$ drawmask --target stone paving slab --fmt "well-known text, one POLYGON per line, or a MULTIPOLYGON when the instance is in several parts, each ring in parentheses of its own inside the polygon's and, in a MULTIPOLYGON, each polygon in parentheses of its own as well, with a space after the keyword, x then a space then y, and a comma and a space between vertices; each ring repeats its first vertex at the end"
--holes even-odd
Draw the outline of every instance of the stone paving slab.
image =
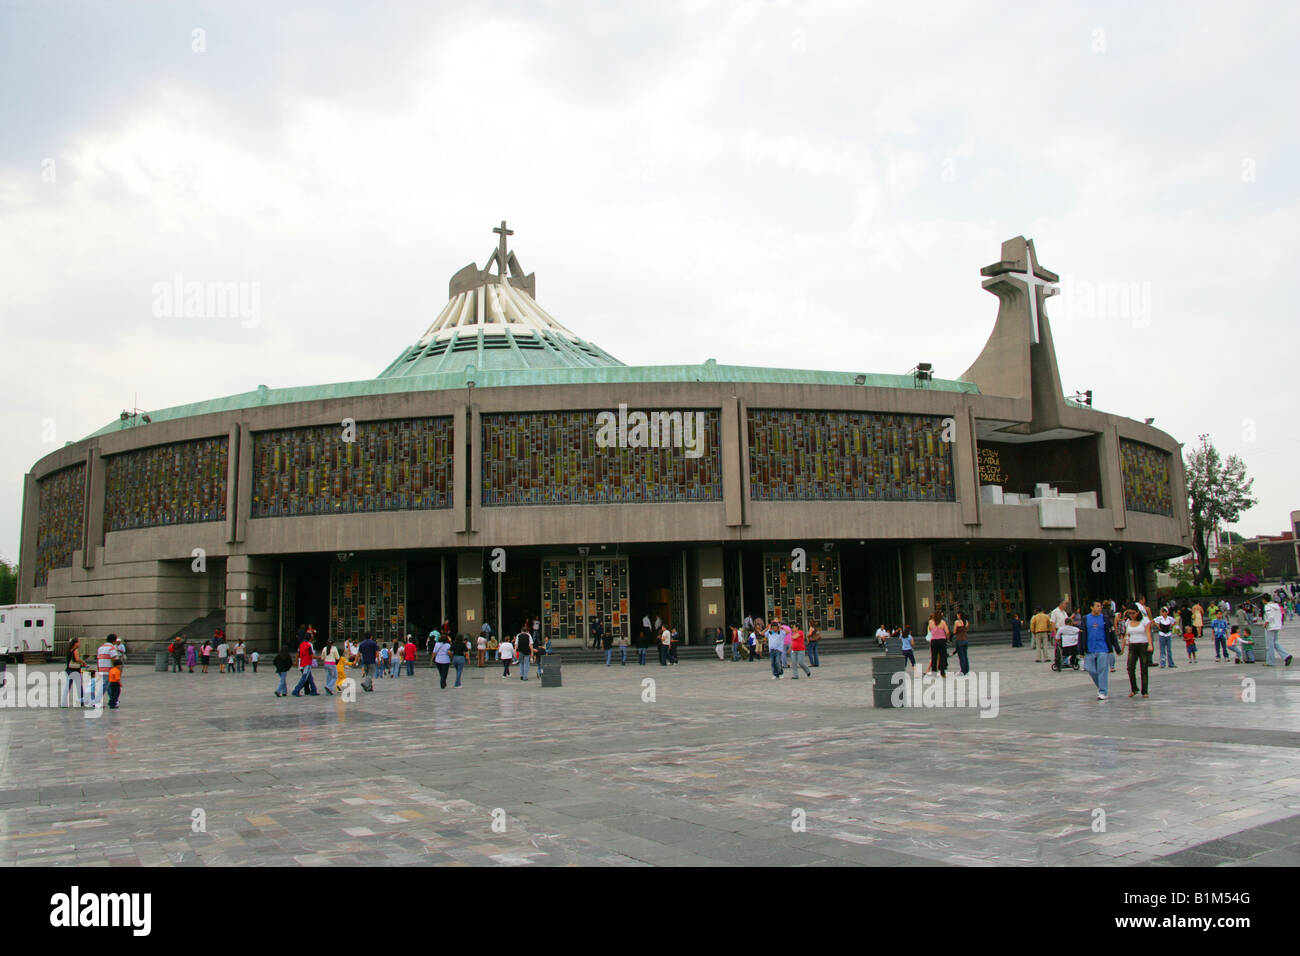
POLYGON ((435 672, 376 682, 376 691, 347 704, 338 697, 276 699, 274 675, 164 674, 128 667, 122 709, 89 721, 76 709, 0 712, 0 863, 14 865, 861 865, 1296 865, 1300 837, 1300 684, 1300 669, 1203 664, 1153 672, 1151 700, 1128 699, 1123 670, 1112 676, 1113 699, 1098 703, 1087 674, 1032 664, 1032 649, 973 648, 971 665, 999 675, 998 716, 984 719, 973 709, 872 708, 870 655, 827 655, 813 680, 771 681, 767 663, 685 662, 678 668, 566 666, 561 689, 470 670, 462 688, 439 690, 435 672), (644 699, 644 678, 654 679, 654 701, 644 699), (206 832, 196 832, 194 811, 202 811, 206 832))

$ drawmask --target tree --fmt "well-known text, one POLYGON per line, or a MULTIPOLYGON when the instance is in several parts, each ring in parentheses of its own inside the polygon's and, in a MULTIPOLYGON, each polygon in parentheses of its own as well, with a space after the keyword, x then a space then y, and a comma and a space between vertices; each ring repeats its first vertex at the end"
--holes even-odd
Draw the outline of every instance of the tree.
POLYGON ((1226 587, 1235 592, 1239 592, 1255 587, 1262 578, 1268 562, 1268 554, 1262 549, 1248 549, 1240 544, 1221 549, 1218 556, 1218 562, 1221 579, 1226 587))
POLYGON ((3 558, 0 558, 0 605, 12 604, 16 602, 18 577, 18 568, 3 558))
POLYGON ((1170 560, 1167 565, 1167 570, 1175 585, 1192 584, 1194 576, 1194 566, 1184 563, 1182 558, 1170 560))
POLYGON ((1220 523, 1233 523, 1239 520, 1241 513, 1257 503, 1257 499, 1250 497, 1254 479, 1247 477, 1244 463, 1236 454, 1224 458, 1213 445, 1208 435, 1200 435, 1201 445, 1188 456, 1185 469, 1196 566, 1195 580, 1199 584, 1211 579, 1207 539, 1220 523))

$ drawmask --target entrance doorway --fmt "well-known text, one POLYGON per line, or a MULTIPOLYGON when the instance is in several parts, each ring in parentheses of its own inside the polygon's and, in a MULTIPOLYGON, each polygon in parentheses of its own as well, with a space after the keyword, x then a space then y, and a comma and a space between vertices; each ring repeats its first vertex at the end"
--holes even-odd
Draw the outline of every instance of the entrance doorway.
POLYGON ((688 642, 685 617, 684 573, 680 551, 661 554, 629 555, 629 610, 635 636, 644 630, 643 619, 648 616, 652 624, 657 618, 670 628, 678 629, 683 642, 688 642))
POLYGON ((845 637, 871 636, 881 624, 888 629, 904 625, 901 592, 902 582, 899 570, 899 555, 897 547, 869 548, 855 550, 846 549, 842 556, 842 569, 845 637))
POLYGON ((430 631, 436 628, 440 630, 442 621, 448 617, 444 608, 444 590, 442 582, 443 562, 439 557, 416 559, 408 563, 407 629, 414 637, 418 646, 422 646, 430 631))
POLYGON ((515 635, 523 622, 541 618, 541 559, 522 557, 511 554, 505 573, 493 573, 486 561, 483 576, 488 619, 498 635, 515 635))

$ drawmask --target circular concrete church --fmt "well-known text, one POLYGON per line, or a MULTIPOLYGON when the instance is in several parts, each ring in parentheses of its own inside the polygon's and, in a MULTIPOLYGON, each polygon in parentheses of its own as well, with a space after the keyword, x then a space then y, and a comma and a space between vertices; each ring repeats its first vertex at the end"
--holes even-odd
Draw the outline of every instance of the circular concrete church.
POLYGON ((218 623, 254 648, 271 649, 304 622, 337 636, 422 634, 446 618, 461 632, 513 630, 533 616, 553 642, 584 641, 595 621, 636 641, 644 617, 663 619, 692 644, 748 614, 818 626, 828 638, 870 635, 880 623, 919 625, 933 608, 967 611, 975 631, 1003 629, 1034 606, 1154 591, 1152 563, 1185 552, 1190 539, 1179 443, 1157 428, 1064 398, 1045 303, 1058 277, 1038 265, 1032 240, 1011 238, 981 275, 1000 305, 988 343, 959 380, 937 380, 924 365, 907 375, 701 365, 629 367, 554 319, 537 301, 534 274, 524 274, 501 223, 497 246, 482 269, 471 263, 451 277, 448 302, 425 332, 374 379, 302 388, 258 390, 122 419, 39 460, 25 478, 19 601, 55 604, 60 626, 90 637, 115 630, 135 652, 154 650, 187 625, 197 632, 218 623))

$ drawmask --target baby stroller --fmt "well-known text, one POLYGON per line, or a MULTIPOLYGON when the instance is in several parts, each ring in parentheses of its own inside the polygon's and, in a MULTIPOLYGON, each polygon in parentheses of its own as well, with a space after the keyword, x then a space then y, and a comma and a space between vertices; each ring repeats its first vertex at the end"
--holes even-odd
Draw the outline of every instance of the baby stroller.
POLYGON ((1080 669, 1079 652, 1079 633, 1077 629, 1064 627, 1058 631, 1054 644, 1054 659, 1051 665, 1052 670, 1058 672, 1062 670, 1063 665, 1067 665, 1076 671, 1080 669))

